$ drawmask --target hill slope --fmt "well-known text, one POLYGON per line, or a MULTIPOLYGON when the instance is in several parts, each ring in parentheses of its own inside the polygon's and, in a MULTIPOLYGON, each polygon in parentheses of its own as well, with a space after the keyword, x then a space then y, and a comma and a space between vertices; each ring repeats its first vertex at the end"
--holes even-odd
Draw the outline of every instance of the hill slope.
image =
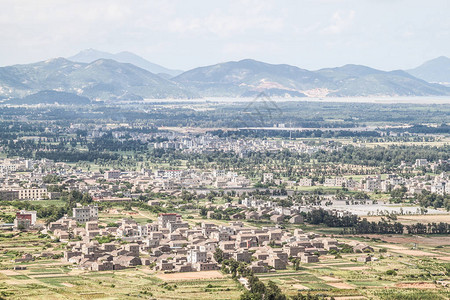
POLYGON ((431 82, 443 83, 450 84, 450 58, 442 56, 429 61, 428 61, 416 68, 406 71, 410 74, 418 78, 431 82))
POLYGON ((74 93, 94 99, 111 100, 117 99, 130 100, 146 98, 174 98, 191 97, 193 93, 187 92, 173 83, 145 70, 130 64, 120 63, 113 60, 101 59, 91 63, 76 63, 63 58, 58 58, 27 65, 18 65, 0 68, 0 94, 7 96, 20 97, 43 90, 56 90, 74 93))
POLYGON ((269 64, 253 60, 248 59, 235 62, 229 62, 193 69, 171 79, 203 95, 212 96, 240 96, 248 94, 254 94, 261 91, 277 91, 277 95, 286 94, 300 94, 300 91, 315 87, 317 82, 325 79, 313 72, 296 67, 284 64, 278 65, 269 64))
POLYGON ((441 95, 446 95, 450 94, 450 89, 440 85, 432 84, 420 79, 416 78, 405 72, 400 70, 387 72, 374 69, 365 66, 355 65, 346 65, 342 67, 323 69, 315 72, 329 79, 329 81, 325 86, 331 91, 327 96, 344 96, 348 97, 357 96, 418 96, 441 95))
POLYGON ((37 93, 29 95, 23 98, 10 100, 9 103, 16 104, 27 104, 31 105, 38 104, 53 104, 55 103, 67 105, 86 105, 91 103, 90 99, 86 97, 79 96, 75 94, 50 90, 42 91, 37 93))

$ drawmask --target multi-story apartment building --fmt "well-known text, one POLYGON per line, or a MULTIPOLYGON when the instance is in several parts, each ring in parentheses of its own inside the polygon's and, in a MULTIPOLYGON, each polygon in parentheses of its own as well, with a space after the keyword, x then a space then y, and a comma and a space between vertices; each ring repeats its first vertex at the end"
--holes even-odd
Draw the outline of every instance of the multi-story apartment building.
POLYGON ((22 210, 16 213, 16 217, 14 221, 14 228, 20 228, 27 229, 35 225, 36 221, 36 211, 30 211, 22 210))
POLYGON ((35 188, 31 188, 33 189, 22 189, 18 190, 18 199, 21 200, 40 200, 45 199, 48 197, 46 188, 39 188, 41 189, 35 188))
POLYGON ((98 206, 91 205, 87 206, 77 207, 73 208, 73 217, 77 222, 84 223, 89 221, 93 221, 98 220, 98 206))

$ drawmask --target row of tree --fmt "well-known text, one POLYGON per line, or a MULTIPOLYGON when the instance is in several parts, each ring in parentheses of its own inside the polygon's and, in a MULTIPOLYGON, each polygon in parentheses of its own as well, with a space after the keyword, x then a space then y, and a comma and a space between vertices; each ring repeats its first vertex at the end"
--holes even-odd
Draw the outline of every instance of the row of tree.
POLYGON ((411 234, 450 234, 450 224, 442 222, 438 223, 428 223, 426 224, 418 223, 411 225, 404 225, 399 222, 395 222, 382 218, 382 220, 377 222, 374 221, 370 222, 365 218, 361 219, 355 215, 339 217, 322 209, 318 209, 307 213, 302 213, 304 217, 305 222, 316 225, 323 224, 329 227, 336 227, 343 228, 342 233, 345 234, 402 234, 406 233, 411 234))

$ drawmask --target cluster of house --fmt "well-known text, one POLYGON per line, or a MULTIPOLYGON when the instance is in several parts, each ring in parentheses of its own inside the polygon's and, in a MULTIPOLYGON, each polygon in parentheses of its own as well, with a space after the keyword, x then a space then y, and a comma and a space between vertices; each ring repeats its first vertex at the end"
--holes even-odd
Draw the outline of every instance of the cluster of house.
MULTIPOLYGON (((140 253, 140 245, 131 243, 123 245, 115 243, 106 243, 100 244, 97 240, 92 240, 88 242, 79 241, 77 242, 68 242, 67 247, 71 250, 67 251, 64 251, 64 260, 68 262, 77 264, 81 268, 94 271, 118 270, 139 265, 149 265, 149 259, 139 257, 140 253)), ((91 228, 95 228, 91 222, 90 225, 91 228)))
MULTIPOLYGON (((48 184, 44 182, 47 175, 54 175, 58 177, 58 185, 63 185, 67 191, 76 190, 84 193, 88 193, 98 201, 130 201, 134 198, 138 198, 144 191, 175 193, 183 189, 198 191, 212 188, 241 191, 252 187, 252 182, 245 176, 234 171, 220 170, 205 171, 189 169, 181 170, 154 170, 128 171, 110 170, 103 173, 99 172, 81 171, 63 163, 56 163, 45 159, 37 161, 22 159, 2 159, 0 163, 0 200, 28 200, 59 199, 60 193, 47 190, 48 184), (116 197, 119 193, 125 195, 120 198, 116 197), (124 182, 130 183, 132 187, 126 186, 124 182)), ((345 187, 351 190, 370 192, 388 192, 392 189, 405 186, 409 194, 420 193, 424 190, 441 195, 450 193, 449 174, 443 173, 435 177, 425 176, 417 176, 406 178, 396 174, 389 175, 385 178, 378 176, 369 176, 359 181, 344 177, 325 178, 323 185, 327 187, 345 187)), ((287 184, 288 187, 320 185, 309 178, 301 178, 296 181, 290 181, 275 178, 275 173, 263 173, 262 183, 287 184)), ((425 160, 420 159, 414 164, 414 168, 420 168, 431 164, 425 160)), ((448 162, 440 161, 432 165, 440 165, 448 162)))
POLYGON ((32 160, 19 158, 15 159, 1 159, 0 157, 0 173, 12 172, 17 171, 23 171, 32 169, 32 168, 34 164, 32 160))
POLYGON ((190 153, 201 153, 217 151, 230 152, 234 152, 241 157, 245 156, 253 152, 263 152, 267 151, 274 152, 278 152, 287 149, 294 152, 301 153, 313 153, 322 150, 329 151, 337 149, 326 145, 314 146, 308 145, 300 141, 282 141, 274 140, 252 139, 236 139, 228 137, 224 138, 212 135, 207 133, 206 135, 198 136, 187 134, 181 134, 170 136, 168 141, 154 143, 153 146, 158 149, 176 149, 190 153))
POLYGON ((423 191, 427 191, 441 195, 450 194, 450 179, 447 173, 444 172, 432 178, 427 178, 427 176, 416 176, 409 178, 405 178, 395 174, 390 174, 384 179, 382 179, 381 175, 373 176, 368 176, 359 182, 349 178, 342 177, 326 178, 324 182, 324 186, 331 187, 345 187, 351 190, 369 192, 373 192, 377 191, 382 192, 388 192, 397 188, 405 187, 409 195, 419 194, 423 191))
MULTIPOLYGON (((144 133, 145 132, 123 131, 116 127, 116 131, 112 132, 113 137, 121 141, 126 141, 124 137, 130 138, 137 141, 145 142, 157 149, 174 149, 190 153, 204 153, 217 151, 234 152, 242 157, 247 155, 252 152, 273 151, 280 151, 284 149, 302 153, 313 153, 319 150, 331 151, 337 148, 329 145, 308 145, 300 141, 282 141, 255 139, 243 139, 227 137, 221 137, 208 133, 199 136, 198 134, 186 132, 175 132, 159 131, 144 133), (156 140, 160 141, 154 142, 156 140)), ((72 124, 68 131, 70 133, 74 133, 78 130, 86 130, 87 137, 92 138, 98 138, 104 135, 115 127, 105 127, 101 125, 72 124)), ((133 123, 128 125, 130 128, 134 127, 133 123)), ((151 128, 151 124, 146 125, 151 128)), ((140 129, 143 126, 139 125, 140 129)))
MULTIPOLYGON (((50 223, 48 227, 48 232, 64 241, 78 238, 77 242, 67 242, 68 250, 64 252, 64 259, 68 262, 75 263, 81 268, 98 271, 105 270, 111 270, 140 265, 151 265, 157 270, 168 272, 186 272, 212 270, 218 270, 220 266, 215 257, 216 249, 220 249, 222 259, 233 259, 240 262, 246 262, 255 273, 267 272, 272 269, 285 269, 291 258, 297 258, 304 263, 318 262, 320 254, 326 254, 330 249, 338 250, 341 244, 331 238, 321 238, 312 233, 305 233, 300 229, 296 229, 293 233, 276 227, 249 228, 239 221, 231 222, 228 226, 204 222, 198 226, 192 227, 182 219, 181 215, 174 213, 161 213, 156 222, 140 225, 131 219, 123 219, 114 227, 101 227, 93 215, 81 228, 77 219, 64 217, 56 222, 50 223), (114 241, 100 244, 96 238, 104 236, 115 237, 114 241)), ((354 246, 355 251, 364 252, 370 247, 361 243, 354 246)))
POLYGON ((58 197, 58 193, 54 193, 48 192, 46 187, 43 181, 45 176, 63 168, 67 164, 61 163, 55 163, 52 161, 47 159, 37 160, 32 160, 21 158, 15 159, 0 159, 0 200, 12 201, 15 200, 33 200, 54 199, 58 197))
POLYGON ((201 172, 187 169, 189 170, 157 170, 153 173, 147 172, 151 179, 153 179, 152 186, 166 190, 186 188, 192 189, 209 187, 220 188, 244 188, 251 185, 251 181, 244 176, 240 175, 236 172, 221 170, 214 170, 211 172, 201 172))
POLYGON ((138 265, 149 265, 149 260, 144 258, 140 258, 140 245, 132 243, 128 243, 124 245, 118 242, 100 243, 94 238, 98 237, 110 235, 118 228, 114 227, 100 228, 98 221, 98 207, 93 205, 88 206, 79 206, 73 209, 73 217, 66 216, 55 222, 51 222, 48 226, 45 232, 50 234, 63 242, 68 242, 66 247, 70 250, 64 251, 64 260, 76 264, 81 268, 95 271, 118 270, 138 265), (68 241, 73 238, 77 239, 80 241, 70 242, 68 241))
MULTIPOLYGON (((302 153, 313 153, 320 150, 330 151, 336 149, 336 145, 308 145, 300 141, 291 140, 287 141, 282 141, 255 139, 248 138, 244 139, 217 136, 210 133, 206 133, 199 136, 197 133, 170 131, 160 131, 148 132, 121 130, 121 126, 132 128, 154 128, 153 124, 136 124, 130 123, 125 125, 121 124, 108 124, 108 126, 101 124, 72 124, 69 129, 61 128, 57 130, 67 130, 68 133, 75 133, 81 130, 86 131, 87 138, 98 138, 115 129, 112 133, 113 137, 121 141, 126 141, 124 137, 130 138, 137 141, 147 142, 156 149, 175 149, 192 153, 203 153, 216 151, 233 152, 242 157, 252 152, 271 151, 280 151, 284 149, 302 153)), ((277 127, 282 128, 283 124, 279 124, 282 125, 277 127)))

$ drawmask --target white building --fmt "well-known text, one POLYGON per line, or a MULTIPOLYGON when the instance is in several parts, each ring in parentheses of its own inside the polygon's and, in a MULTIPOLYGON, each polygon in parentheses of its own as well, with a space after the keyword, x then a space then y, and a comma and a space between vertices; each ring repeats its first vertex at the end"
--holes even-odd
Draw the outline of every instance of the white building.
POLYGON ((47 189, 20 189, 19 191, 18 189, 19 195, 19 200, 40 200, 45 199, 48 197, 47 194, 47 189))
POLYGON ((450 188, 450 186, 447 185, 446 182, 441 182, 437 184, 431 186, 431 192, 439 195, 443 195, 448 192, 449 192, 450 188))
POLYGON ((264 173, 263 176, 263 181, 264 183, 268 183, 273 182, 273 173, 264 173))
POLYGON ((418 167, 424 166, 428 165, 428 163, 427 159, 416 159, 416 161, 415 166, 418 167))
POLYGON ((106 171, 104 177, 106 178, 104 179, 111 180, 115 180, 120 178, 121 172, 117 170, 112 170, 114 171, 106 171))
POLYGON ((203 262, 207 261, 207 252, 201 251, 196 249, 192 249, 188 251, 187 256, 187 262, 192 263, 203 262))
POLYGON ((73 208, 73 217, 77 222, 84 223, 88 221, 93 221, 98 220, 98 206, 90 205, 86 206, 73 208))

